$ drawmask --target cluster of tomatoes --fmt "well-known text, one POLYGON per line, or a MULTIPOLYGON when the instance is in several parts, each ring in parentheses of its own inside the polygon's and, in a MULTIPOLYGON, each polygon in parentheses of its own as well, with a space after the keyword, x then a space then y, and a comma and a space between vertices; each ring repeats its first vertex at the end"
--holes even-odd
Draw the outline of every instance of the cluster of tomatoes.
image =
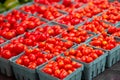
POLYGON ((28 14, 25 14, 17 10, 14 10, 8 13, 6 14, 8 15, 2 15, 1 13, 0 18, 0 36, 1 36, 6 39, 9 40, 13 38, 26 32, 29 30, 33 29, 38 26, 43 24, 46 23, 42 21, 38 18, 33 16, 29 16, 28 14))
POLYGON ((106 32, 104 31, 113 25, 107 24, 99 20, 95 19, 91 20, 93 21, 87 22, 82 26, 79 26, 78 29, 82 27, 82 29, 84 29, 88 31, 90 31, 95 33, 99 33, 106 32))
POLYGON ((77 49, 73 49, 72 47, 69 51, 64 52, 64 55, 69 57, 72 58, 82 61, 88 63, 92 62, 100 56, 104 54, 105 53, 101 50, 95 49, 90 46, 85 45, 87 44, 83 44, 79 46, 78 45, 77 49))
POLYGON ((22 55, 16 59, 15 63, 21 65, 30 69, 37 69, 35 68, 45 63, 47 64, 40 70, 44 72, 60 79, 63 79, 69 75, 82 66, 81 64, 77 62, 72 60, 73 58, 86 63, 90 63, 97 59, 102 55, 104 55, 104 51, 97 48, 101 48, 105 50, 111 50, 120 44, 117 40, 115 36, 116 36, 120 37, 120 28, 118 28, 112 25, 104 23, 108 22, 116 24, 119 20, 120 22, 120 3, 117 1, 111 2, 111 3, 107 0, 74 0, 74 2, 71 0, 62 0, 64 1, 56 0, 34 0, 35 2, 28 5, 28 4, 21 7, 17 10, 13 10, 7 13, 3 14, 0 15, 0 44, 2 44, 2 47, 0 47, 0 57, 2 57, 6 59, 9 59, 20 54, 22 55), (84 42, 88 41, 89 38, 89 45, 83 44, 79 44, 84 42), (61 54, 64 53, 64 57, 60 56, 61 57, 54 57, 61 54), (80 45, 76 47, 78 48, 73 48, 77 45, 80 45), (84 26, 79 24, 84 23, 84 26), (95 36, 93 35, 98 34, 100 35, 95 36), (51 59, 55 59, 51 61, 50 62, 51 59), (7 43, 3 43, 7 41, 7 43), (107 35, 110 34, 112 35, 107 35))
POLYGON ((55 57, 51 54, 47 54, 41 51, 39 50, 41 49, 35 48, 33 49, 25 49, 25 51, 24 55, 20 56, 21 57, 17 59, 16 62, 17 64, 26 66, 27 67, 31 69, 35 69, 37 66, 42 64, 46 62, 52 58, 55 57))
POLYGON ((33 0, 36 2, 41 4, 50 5, 56 3, 54 2, 59 2, 61 0, 33 0))
POLYGON ((26 49, 27 49, 27 46, 23 45, 25 44, 19 43, 10 43, 4 46, 5 47, 0 47, 0 57, 2 57, 8 59, 14 56, 16 56, 22 52, 26 49))
POLYGON ((50 38, 48 39, 44 42, 40 42, 38 45, 39 49, 40 49, 48 53, 55 54, 53 55, 58 55, 63 52, 72 47, 74 44, 73 42, 68 40, 66 41, 63 40, 59 38, 50 38))
POLYGON ((77 29, 74 28, 76 27, 69 27, 67 31, 64 31, 61 35, 62 38, 66 40, 69 40, 78 44, 79 44, 86 41, 88 39, 94 35, 95 34, 89 33, 85 30, 84 31, 81 27, 77 29))
POLYGON ((96 47, 105 49, 106 50, 110 50, 114 48, 120 44, 119 40, 118 42, 117 40, 114 36, 106 35, 99 35, 98 37, 94 37, 90 43, 90 45, 96 46, 96 47))
POLYGON ((58 25, 54 25, 52 26, 47 26, 41 27, 40 25, 40 27, 35 29, 34 31, 30 32, 26 32, 24 36, 20 37, 17 39, 12 40, 12 42, 19 42, 28 46, 35 46, 40 42, 46 41, 48 38, 53 37, 59 34, 63 31, 65 30, 58 25))
POLYGON ((68 15, 61 18, 62 19, 56 20, 56 21, 62 24, 68 25, 72 26, 70 25, 74 26, 83 22, 87 20, 88 18, 81 15, 78 14, 80 13, 72 13, 68 15))
MULTIPOLYGON (((39 48, 43 48, 41 49, 42 51, 44 46, 44 51, 54 51, 54 53, 56 52, 57 54, 59 50, 60 53, 63 49, 63 51, 73 46, 74 45, 72 41, 66 41, 64 42, 58 38, 51 38, 49 37, 53 37, 59 34, 64 31, 64 27, 63 29, 60 25, 51 25, 53 26, 49 26, 39 27, 34 30, 34 31, 30 32, 26 32, 24 35, 25 36, 21 36, 15 39, 13 39, 6 44, 5 46, 1 47, 0 54, 0 56, 5 58, 8 59, 19 54, 24 51, 24 50, 30 46, 34 47, 35 46, 39 45, 39 48), (52 50, 53 49, 55 50, 52 50)), ((2 40, 1 41, 2 43, 2 40)))
POLYGON ((109 9, 109 10, 103 13, 101 16, 97 17, 99 19, 107 22, 114 23, 114 24, 118 22, 119 20, 120 22, 120 13, 119 15, 120 11, 120 7, 112 7, 110 8, 109 9))
POLYGON ((119 28, 112 26, 108 28, 108 34, 115 36, 120 37, 120 28, 118 27, 119 28))
POLYGON ((42 70, 44 72, 51 75, 60 79, 63 79, 76 70, 82 66, 82 64, 76 62, 71 60, 71 58, 67 57, 63 58, 65 57, 60 56, 55 59, 55 60, 48 62, 42 70))
POLYGON ((81 8, 77 10, 76 9, 76 13, 77 13, 82 16, 85 16, 90 18, 99 13, 103 11, 103 10, 95 5, 89 5, 85 6, 85 7, 81 9, 81 8))
POLYGON ((59 10, 52 6, 48 6, 42 5, 35 3, 34 4, 28 5, 26 5, 20 8, 20 10, 27 12, 31 14, 35 14, 40 17, 42 17, 48 20, 52 20, 57 18, 63 15, 63 14, 59 12, 59 10))
MULTIPOLYGON (((83 3, 74 3, 73 5, 73 2, 71 2, 68 4, 64 2, 64 3, 61 4, 57 3, 54 4, 54 7, 63 11, 69 13, 78 8, 84 5, 83 3)), ((66 0, 64 0, 64 1, 65 1, 66 0)))

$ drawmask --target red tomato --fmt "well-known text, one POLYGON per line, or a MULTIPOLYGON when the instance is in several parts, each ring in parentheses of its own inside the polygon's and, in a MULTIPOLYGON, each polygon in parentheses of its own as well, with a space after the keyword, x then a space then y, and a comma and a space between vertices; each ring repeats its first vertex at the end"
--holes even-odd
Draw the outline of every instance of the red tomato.
POLYGON ((65 47, 69 48, 73 46, 73 42, 72 41, 69 41, 65 42, 64 46, 65 44, 65 47))
POLYGON ((72 69, 73 66, 70 64, 65 64, 64 68, 66 69, 64 70, 68 70, 72 69))
POLYGON ((32 53, 33 50, 31 49, 25 49, 25 53, 27 56, 32 53))
POLYGON ((43 71, 49 74, 52 74, 53 73, 51 68, 44 68, 43 71))
POLYGON ((33 54, 29 54, 28 58, 29 58, 30 61, 35 61, 36 60, 36 56, 33 54))
POLYGON ((42 70, 43 71, 46 73, 47 73, 60 79, 62 79, 69 75, 70 74, 78 68, 82 66, 80 63, 75 62, 70 59, 72 58, 59 56, 53 61, 48 62, 42 70))
POLYGON ((17 27, 16 32, 17 30, 17 34, 23 34, 25 31, 26 30, 22 27, 17 27))
POLYGON ((68 70, 68 74, 71 74, 73 71, 72 70, 68 70))
POLYGON ((81 61, 86 62, 87 59, 86 56, 82 56, 81 59, 81 61))
POLYGON ((93 58, 92 57, 88 57, 87 55, 86 60, 86 62, 89 63, 93 61, 93 58))
POLYGON ((101 56, 103 53, 103 51, 101 50, 94 50, 95 53, 99 56, 101 56))
POLYGON ((73 49, 70 49, 69 52, 70 55, 75 55, 76 53, 77 52, 73 49))
POLYGON ((23 64, 26 66, 28 66, 30 62, 31 61, 27 58, 26 58, 23 60, 23 64))
POLYGON ((15 51, 16 53, 20 53, 23 52, 25 47, 24 44, 20 43, 16 43, 14 46, 15 51))
POLYGON ((1 54, 2 57, 8 59, 12 57, 12 53, 8 50, 3 50, 1 54))
POLYGON ((73 67, 78 68, 82 66, 81 64, 74 61, 73 60, 72 65, 73 67))
POLYGON ((95 53, 91 53, 90 56, 90 58, 91 56, 94 60, 98 58, 98 55, 95 53))
POLYGON ((84 55, 88 55, 91 51, 90 49, 85 49, 83 50, 82 51, 83 56, 84 55))
POLYGON ((63 65, 65 65, 63 60, 60 61, 59 59, 58 66, 60 68, 65 66, 63 65))
POLYGON ((59 78, 59 76, 61 73, 59 69, 58 69, 54 71, 54 75, 59 78))
POLYGON ((35 53, 36 58, 43 58, 44 57, 43 53, 39 52, 37 53, 35 53))
POLYGON ((30 62, 28 66, 28 68, 33 69, 35 69, 37 65, 35 62, 30 62))
POLYGON ((67 57, 65 58, 64 59, 64 63, 67 64, 71 64, 71 58, 67 57))
POLYGON ((44 62, 43 58, 38 58, 37 61, 37 65, 40 65, 44 63, 44 62))
POLYGON ((17 65, 18 64, 22 64, 22 58, 21 60, 20 58, 16 60, 17 65))
POLYGON ((77 57, 81 58, 83 54, 82 54, 80 50, 76 50, 76 57, 77 57))
POLYGON ((65 78, 68 74, 68 72, 66 70, 62 69, 61 68, 60 75, 60 79, 61 79, 65 78))

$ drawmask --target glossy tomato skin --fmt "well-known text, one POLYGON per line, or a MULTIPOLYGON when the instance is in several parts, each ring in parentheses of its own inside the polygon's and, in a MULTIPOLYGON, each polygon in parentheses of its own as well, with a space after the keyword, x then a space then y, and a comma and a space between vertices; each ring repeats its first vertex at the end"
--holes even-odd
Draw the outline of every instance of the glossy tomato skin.
POLYGON ((52 69, 50 68, 44 68, 43 71, 49 74, 52 74, 52 69))
POLYGON ((95 51, 97 55, 100 56, 104 53, 103 52, 102 50, 95 50, 94 53, 95 51))
POLYGON ((25 47, 24 44, 20 43, 16 43, 14 47, 16 52, 16 53, 20 54, 19 53, 23 52, 25 47))
POLYGON ((76 68, 78 68, 82 66, 81 64, 74 61, 72 62, 72 66, 74 66, 76 68))
POLYGON ((88 57, 87 55, 86 62, 88 63, 92 62, 94 59, 92 57, 88 57))
POLYGON ((69 54, 72 55, 76 54, 75 50, 74 49, 70 49, 69 54))
POLYGON ((63 60, 59 60, 58 64, 59 68, 61 68, 65 65, 63 60))
POLYGON ((66 57, 64 60, 65 64, 70 64, 71 62, 71 58, 70 57, 66 57))
POLYGON ((35 61, 36 60, 36 56, 33 54, 29 54, 29 56, 28 56, 30 60, 31 61, 35 61))
POLYGON ((5 45, 3 48, 4 50, 8 50, 13 52, 14 48, 14 44, 7 44, 9 45, 5 45))
POLYGON ((45 62, 44 61, 42 58, 38 58, 37 61, 37 65, 40 65, 45 62))
POLYGON ((33 69, 34 69, 38 66, 37 65, 35 62, 30 62, 28 66, 28 68, 33 69))
POLYGON ((59 76, 61 72, 60 71, 58 68, 56 71, 55 69, 54 75, 59 78, 61 78, 59 76))
POLYGON ((67 64, 64 66, 65 70, 67 70, 72 69, 72 65, 71 64, 67 64))
POLYGON ((26 30, 22 27, 17 27, 17 29, 16 30, 18 35, 21 34, 23 34, 25 31, 26 30))
POLYGON ((8 50, 3 50, 1 54, 2 57, 8 59, 12 57, 12 55, 10 51, 8 50))
POLYGON ((16 63, 21 65, 23 63, 22 60, 23 59, 18 59, 17 58, 16 63))
POLYGON ((91 56, 94 60, 98 58, 98 55, 95 53, 91 53, 90 56, 90 58, 91 56))
POLYGON ((27 58, 23 60, 23 64, 26 66, 28 66, 30 62, 31 61, 27 58))
POLYGON ((68 74, 69 73, 65 70, 63 69, 61 70, 60 79, 61 79, 65 78, 68 74))
POLYGON ((16 36, 16 33, 12 31, 10 31, 6 32, 3 36, 5 38, 9 40, 10 39, 11 39, 16 36))
POLYGON ((108 33, 110 33, 111 34, 116 32, 117 30, 117 28, 115 27, 109 27, 108 29, 108 33))

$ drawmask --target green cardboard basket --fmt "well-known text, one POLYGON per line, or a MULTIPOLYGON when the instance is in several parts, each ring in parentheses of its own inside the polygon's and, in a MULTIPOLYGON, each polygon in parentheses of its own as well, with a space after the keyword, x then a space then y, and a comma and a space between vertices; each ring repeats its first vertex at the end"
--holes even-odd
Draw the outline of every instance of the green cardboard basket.
MULTIPOLYGON (((37 68, 37 72, 39 77, 39 80, 61 80, 61 79, 58 78, 50 75, 42 71, 41 71, 48 62, 43 65, 37 68)), ((65 78, 63 79, 62 80, 81 80, 82 74, 83 68, 84 70, 83 64, 82 67, 79 68, 65 78)), ((55 57, 51 60, 54 60, 58 57, 55 57)), ((74 59, 73 61, 75 61, 74 59)))

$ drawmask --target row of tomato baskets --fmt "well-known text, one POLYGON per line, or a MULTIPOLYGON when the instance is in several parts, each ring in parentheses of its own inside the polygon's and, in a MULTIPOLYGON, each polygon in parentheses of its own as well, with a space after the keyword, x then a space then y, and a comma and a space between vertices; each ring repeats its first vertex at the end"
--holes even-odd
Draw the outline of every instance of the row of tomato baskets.
MULTIPOLYGON (((4 39, 0 41, 0 44, 4 42, 5 40, 9 40, 30 30, 33 29, 38 26, 48 22, 51 21, 53 21, 64 24, 65 25, 72 26, 76 26, 80 24, 85 22, 91 18, 97 16, 97 20, 101 20, 112 23, 116 23, 120 20, 119 17, 119 5, 113 6, 111 2, 111 4, 107 4, 105 0, 104 4, 105 2, 107 5, 101 7, 100 4, 97 7, 98 2, 96 5, 95 3, 93 4, 92 2, 87 4, 81 5, 78 4, 80 3, 72 3, 71 1, 71 5, 66 7, 67 8, 71 10, 66 10, 69 12, 66 12, 62 10, 56 9, 60 7, 60 6, 58 7, 41 5, 37 3, 34 3, 34 2, 18 7, 17 10, 15 10, 9 11, 4 13, 4 15, 1 15, 0 20, 1 29, 0 34, 3 38, 0 39, 4 39)), ((114 4, 117 4, 117 2, 114 2, 114 4)), ((90 31, 92 31, 91 28, 90 31)), ((96 32, 95 30, 94 32, 96 32)))
POLYGON ((105 67, 110 67, 116 63, 120 60, 120 30, 119 26, 120 16, 120 5, 119 1, 109 2, 106 0, 100 0, 97 2, 90 2, 85 4, 81 2, 72 2, 68 4, 70 5, 64 3, 64 0, 51 6, 49 5, 44 5, 34 2, 26 4, 21 6, 16 9, 6 12, 0 15, 0 53, 0 72, 8 76, 12 76, 13 72, 17 80, 81 80, 81 78, 87 80, 91 80, 99 74, 105 70, 105 67), (104 7, 103 4, 100 3, 104 3, 104 7))

